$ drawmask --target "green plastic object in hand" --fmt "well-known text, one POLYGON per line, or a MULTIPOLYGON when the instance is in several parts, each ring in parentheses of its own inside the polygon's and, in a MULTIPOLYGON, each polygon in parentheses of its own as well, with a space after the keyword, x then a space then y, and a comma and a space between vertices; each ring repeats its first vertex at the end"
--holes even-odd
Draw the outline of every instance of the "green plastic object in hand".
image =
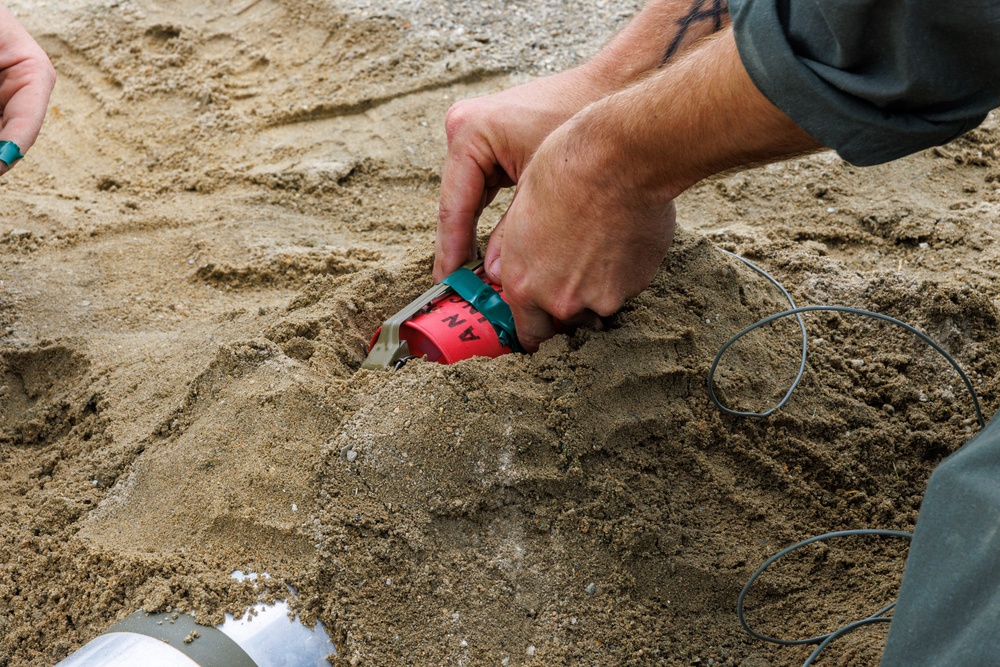
POLYGON ((362 365, 363 369, 399 368, 411 355, 420 356, 426 353, 433 361, 445 357, 441 345, 450 348, 457 343, 460 347, 447 352, 456 360, 477 356, 497 356, 507 351, 523 351, 519 345, 511 309, 496 290, 476 274, 484 261, 480 259, 468 263, 422 294, 408 305, 384 322, 372 344, 370 352, 362 365), (460 319, 469 307, 472 314, 478 313, 481 317, 465 330, 457 329, 457 339, 447 338, 447 331, 460 324, 467 324, 466 319, 460 319), (481 325, 497 334, 496 342, 476 343, 475 352, 471 352, 464 345, 483 340, 476 331, 481 325), (440 304, 440 310, 431 309, 432 303, 446 296, 450 291, 457 295, 440 304), (438 320, 416 324, 433 312, 438 312, 438 320), (418 334, 415 350, 410 349, 411 340, 408 335, 418 334), (451 312, 443 319, 439 319, 443 312, 451 312), (443 332, 446 338, 438 338, 443 332))
POLYGON ((16 144, 10 141, 0 141, 0 162, 4 163, 9 167, 24 157, 19 148, 16 144))
POLYGON ((463 266, 442 280, 442 284, 447 285, 485 317, 496 331, 501 343, 515 352, 522 351, 517 336, 512 312, 509 306, 492 286, 485 282, 473 271, 463 266))

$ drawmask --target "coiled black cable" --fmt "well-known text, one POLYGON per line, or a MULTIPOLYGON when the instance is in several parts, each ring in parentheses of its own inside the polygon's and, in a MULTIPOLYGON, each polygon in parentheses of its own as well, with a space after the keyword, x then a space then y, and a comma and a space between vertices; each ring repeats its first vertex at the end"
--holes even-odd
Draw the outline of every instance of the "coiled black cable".
MULTIPOLYGON (((710 367, 706 382, 709 398, 719 410, 733 416, 762 418, 772 414, 787 402, 803 377, 808 351, 807 331, 801 315, 806 312, 831 311, 862 315, 894 324, 917 336, 941 355, 958 374, 970 395, 979 427, 985 427, 986 423, 977 394, 968 376, 950 354, 928 336, 910 325, 889 316, 861 309, 843 306, 816 306, 796 307, 791 296, 779 282, 755 264, 735 254, 722 250, 726 254, 737 259, 777 287, 791 305, 791 309, 769 316, 744 329, 728 340, 717 354, 710 367), (802 334, 801 361, 799 371, 781 401, 772 409, 759 413, 734 410, 722 404, 714 391, 714 377, 719 364, 726 351, 745 335, 774 321, 794 315, 798 321, 802 334)), ((737 599, 737 617, 744 630, 752 636, 762 641, 783 645, 818 644, 802 666, 809 667, 829 644, 843 635, 870 624, 891 622, 891 617, 885 615, 896 605, 895 601, 867 617, 847 624, 831 632, 809 638, 786 640, 762 634, 750 627, 745 617, 744 602, 751 587, 768 567, 791 552, 810 544, 835 538, 856 535, 881 535, 911 539, 913 534, 902 531, 875 529, 856 529, 828 533, 810 538, 789 546, 770 557, 755 571, 743 588, 737 599)))
POLYGON ((761 641, 787 646, 811 644, 819 644, 802 667, 809 667, 826 647, 835 639, 862 626, 875 622, 889 622, 892 618, 885 616, 897 603, 892 602, 865 618, 848 624, 831 632, 808 638, 787 640, 770 636, 758 632, 749 625, 745 615, 745 599, 753 585, 769 566, 794 551, 811 544, 835 538, 862 535, 874 535, 900 537, 910 540, 913 533, 901 531, 878 529, 855 529, 827 533, 804 540, 785 548, 768 558, 750 577, 738 596, 737 603, 737 617, 742 628, 750 635, 761 641))
MULTIPOLYGON (((804 374, 806 366, 808 349, 808 336, 804 321, 801 314, 796 314, 801 333, 801 347, 800 364, 797 374, 786 393, 776 405, 768 410, 759 413, 733 410, 725 406, 716 398, 713 387, 713 380, 715 371, 721 357, 727 349, 741 337, 751 330, 745 330, 729 341, 721 350, 713 363, 708 376, 708 390, 711 399, 720 410, 732 416, 763 418, 769 416, 786 404, 797 387, 804 374)), ((796 309, 796 305, 792 297, 779 281, 750 261, 740 256, 725 250, 719 249, 725 254, 738 260, 766 279, 780 291, 790 305, 791 309, 796 309)))
MULTIPOLYGON (((719 409, 729 414, 740 416, 766 416, 773 413, 774 409, 761 414, 734 411, 721 404, 714 391, 714 374, 723 355, 734 343, 747 334, 765 325, 782 318, 807 312, 824 311, 832 311, 857 314, 885 321, 903 328, 918 337, 929 345, 945 359, 959 375, 970 395, 979 425, 984 428, 986 422, 981 409, 979 399, 969 378, 952 356, 928 336, 910 325, 889 316, 861 309, 844 306, 821 305, 795 308, 769 316, 746 328, 728 340, 716 356, 710 368, 707 380, 707 387, 710 398, 719 409)), ((796 387, 802 376, 801 371, 786 395, 786 399, 796 387)))

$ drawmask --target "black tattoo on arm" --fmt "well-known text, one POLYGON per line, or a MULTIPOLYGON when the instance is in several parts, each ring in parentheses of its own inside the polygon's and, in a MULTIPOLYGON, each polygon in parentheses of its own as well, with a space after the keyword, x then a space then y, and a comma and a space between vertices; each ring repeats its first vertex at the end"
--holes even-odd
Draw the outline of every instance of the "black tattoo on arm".
POLYGON ((661 66, 665 64, 675 55, 688 32, 694 25, 707 21, 713 21, 713 32, 719 31, 723 24, 723 19, 729 8, 727 0, 711 0, 711 7, 706 9, 705 6, 710 0, 695 0, 689 11, 677 21, 678 30, 670 44, 661 62, 661 66))

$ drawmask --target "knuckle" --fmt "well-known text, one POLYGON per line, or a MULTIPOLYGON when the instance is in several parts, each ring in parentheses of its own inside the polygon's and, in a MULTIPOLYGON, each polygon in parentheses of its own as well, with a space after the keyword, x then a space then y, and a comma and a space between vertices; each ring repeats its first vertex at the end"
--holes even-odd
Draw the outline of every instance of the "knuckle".
POLYGON ((587 308, 578 290, 566 285, 559 285, 547 293, 548 297, 542 305, 551 316, 560 321, 573 321, 587 308))
POLYGON ((553 302, 547 310, 556 319, 562 321, 572 321, 576 319, 584 309, 579 299, 563 297, 553 302))
POLYGON ((445 114, 445 125, 446 135, 449 140, 459 134, 469 125, 473 122, 476 114, 473 104, 468 101, 463 100, 453 104, 445 114))
POLYGON ((439 204, 437 216, 437 224, 438 240, 443 235, 450 235, 442 241, 450 242, 453 235, 464 239, 466 234, 474 234, 477 221, 468 211, 460 206, 452 207, 445 204, 439 204))
POLYGON ((598 300, 591 309, 600 317, 604 318, 612 316, 620 309, 624 302, 624 298, 612 295, 598 300))
POLYGON ((505 275, 505 279, 503 283, 504 293, 504 297, 508 302, 516 304, 523 304, 531 301, 530 294, 522 277, 517 275, 509 276, 505 275))
POLYGON ((39 49, 35 56, 26 61, 26 63, 31 79, 36 80, 44 84, 51 89, 55 85, 57 77, 57 73, 51 61, 45 53, 39 49))
POLYGON ((641 289, 636 290, 629 287, 620 287, 617 289, 609 289, 603 290, 593 296, 589 303, 589 309, 599 317, 604 318, 612 316, 620 309, 627 299, 634 295, 639 293, 641 289))
POLYGON ((526 351, 531 352, 537 351, 541 343, 544 342, 542 338, 530 335, 531 334, 526 335, 519 333, 518 338, 521 345, 526 351))

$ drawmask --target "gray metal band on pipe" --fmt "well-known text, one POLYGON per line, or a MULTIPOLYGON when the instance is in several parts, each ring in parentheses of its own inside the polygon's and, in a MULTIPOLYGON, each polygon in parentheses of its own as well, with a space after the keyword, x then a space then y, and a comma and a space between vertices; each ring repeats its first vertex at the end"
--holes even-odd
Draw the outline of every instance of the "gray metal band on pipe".
POLYGON ((145 635, 164 642, 185 655, 201 667, 258 667, 257 663, 232 639, 216 627, 199 625, 191 615, 178 613, 175 620, 173 613, 162 613, 150 614, 140 610, 112 626, 103 634, 120 633, 129 633, 145 635), (194 631, 201 635, 186 643, 185 638, 193 637, 194 631))

